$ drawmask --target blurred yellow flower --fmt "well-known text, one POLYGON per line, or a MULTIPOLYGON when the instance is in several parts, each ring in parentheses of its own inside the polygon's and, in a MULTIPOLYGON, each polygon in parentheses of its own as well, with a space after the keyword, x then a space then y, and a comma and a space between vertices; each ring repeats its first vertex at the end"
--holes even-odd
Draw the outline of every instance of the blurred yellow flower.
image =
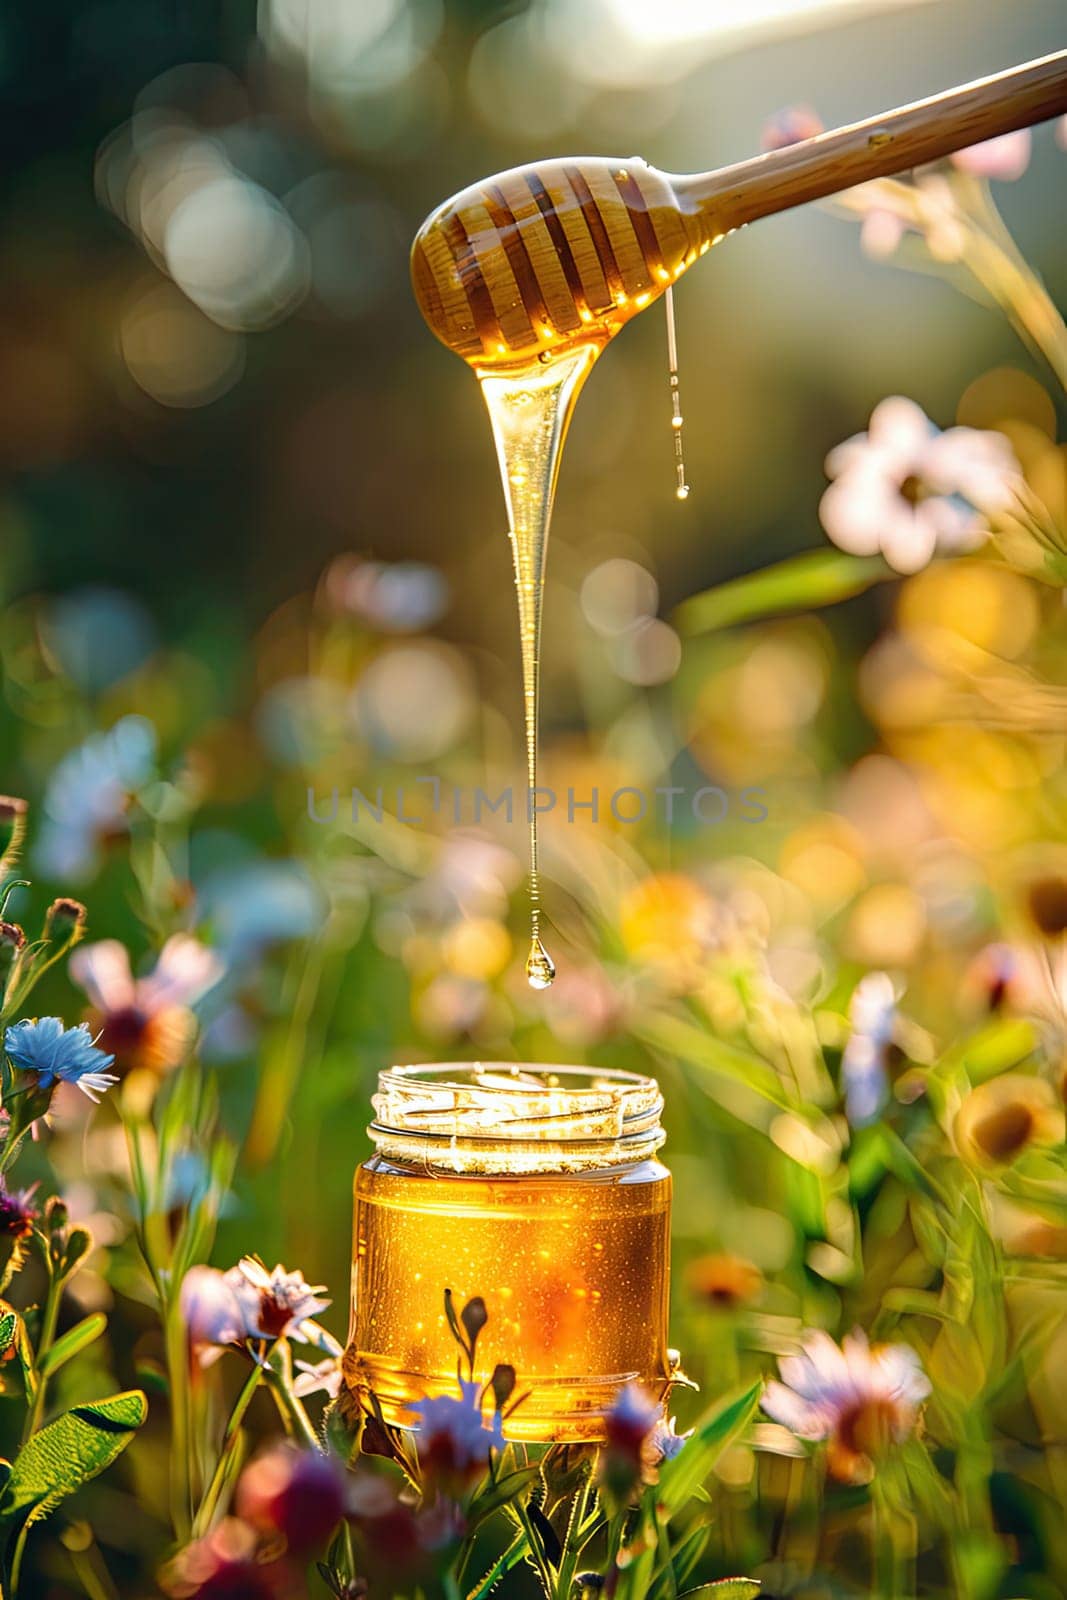
POLYGON ((888 883, 874 886, 865 892, 852 909, 845 934, 845 947, 852 957, 868 966, 899 967, 911 965, 917 959, 926 931, 926 912, 921 898, 908 885, 888 883))
POLYGON ((693 1297, 718 1310, 725 1311, 736 1310, 755 1301, 761 1292, 763 1280, 760 1270, 754 1263, 745 1258, 728 1253, 714 1253, 701 1256, 690 1263, 686 1273, 687 1284, 693 1297))
POLYGON ((655 873, 639 881, 623 895, 619 908, 619 932, 627 950, 637 961, 680 969, 700 963, 710 943, 714 920, 714 905, 709 895, 695 882, 683 873, 655 873))
POLYGON ((942 659, 947 667, 960 660, 958 640, 1007 659, 1016 659, 1031 642, 1039 622, 1037 595, 1033 582, 985 561, 970 560, 943 563, 926 569, 902 586, 898 616, 903 631, 921 635, 923 655, 942 659))
POLYGON ((1006 1073, 974 1088, 966 1097, 955 1118, 954 1133, 957 1146, 964 1158, 979 1166, 1004 1165, 1012 1162, 1033 1145, 1054 1145, 1063 1142, 1065 1134, 1064 1108, 1052 1085, 1043 1079, 1018 1073, 1006 1073))
POLYGON ((821 909, 831 911, 846 903, 864 887, 866 876, 863 861, 863 839, 849 823, 840 817, 825 815, 814 817, 796 829, 783 844, 780 861, 781 874, 821 909))
POLYGON ((461 977, 488 981, 497 976, 507 965, 512 951, 512 942, 507 930, 498 922, 486 916, 459 920, 446 933, 443 940, 444 965, 452 972, 461 977))

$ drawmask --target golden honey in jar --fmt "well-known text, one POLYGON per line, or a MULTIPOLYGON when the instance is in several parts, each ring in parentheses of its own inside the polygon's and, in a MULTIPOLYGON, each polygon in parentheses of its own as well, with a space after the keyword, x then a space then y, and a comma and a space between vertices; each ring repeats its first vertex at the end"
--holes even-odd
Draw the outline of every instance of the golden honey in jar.
POLYGON ((509 1437, 530 1442, 594 1440, 602 1437, 602 1418, 623 1383, 639 1381, 655 1396, 664 1396, 672 1374, 667 1345, 671 1177, 660 1161, 662 1099, 655 1081, 635 1074, 574 1067, 487 1064, 394 1067, 381 1073, 370 1130, 376 1151, 356 1172, 352 1318, 344 1371, 349 1387, 375 1393, 387 1421, 405 1426, 415 1421, 409 1407, 427 1394, 457 1392, 457 1347, 445 1319, 445 1289, 451 1290, 458 1308, 475 1295, 484 1298, 489 1318, 477 1344, 477 1377, 486 1380, 498 1362, 515 1366, 518 1392, 529 1391, 506 1424, 509 1437))

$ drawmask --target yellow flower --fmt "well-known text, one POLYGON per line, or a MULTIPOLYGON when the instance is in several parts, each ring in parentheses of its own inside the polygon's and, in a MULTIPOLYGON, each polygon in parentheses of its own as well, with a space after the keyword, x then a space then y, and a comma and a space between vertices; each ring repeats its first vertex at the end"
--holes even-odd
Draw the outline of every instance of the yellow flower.
POLYGON ((1063 1141, 1065 1133, 1064 1109, 1051 1084, 1042 1079, 1018 1073, 1006 1073, 973 1089, 966 1097, 955 1118, 954 1131, 957 1146, 964 1158, 980 1166, 1003 1165, 1012 1162, 1033 1145, 1054 1145, 1063 1141))
POLYGON ((762 1287, 762 1276, 757 1266, 747 1259, 728 1253, 703 1255, 692 1262, 687 1271, 687 1282, 692 1295, 718 1310, 735 1310, 757 1299, 762 1287))

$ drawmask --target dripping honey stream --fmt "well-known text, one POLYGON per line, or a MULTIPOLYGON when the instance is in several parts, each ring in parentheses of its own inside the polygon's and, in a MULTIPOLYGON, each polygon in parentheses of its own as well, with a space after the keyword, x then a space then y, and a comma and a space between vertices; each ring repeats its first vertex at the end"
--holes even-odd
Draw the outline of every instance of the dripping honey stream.
MULTIPOLYGON (((1067 50, 719 171, 684 176, 664 174, 637 158, 576 157, 543 161, 487 178, 448 200, 425 220, 412 245, 412 278, 417 301, 434 335, 475 369, 488 408, 508 512, 520 622, 528 796, 531 942, 526 971, 532 987, 547 988, 555 967, 542 941, 539 846, 536 811, 542 605, 548 534, 563 445, 579 393, 600 352, 628 321, 665 293, 684 271, 727 234, 759 218, 945 157, 958 149, 1067 112, 1067 50)), ((678 498, 685 499, 672 308, 667 301, 678 498)))

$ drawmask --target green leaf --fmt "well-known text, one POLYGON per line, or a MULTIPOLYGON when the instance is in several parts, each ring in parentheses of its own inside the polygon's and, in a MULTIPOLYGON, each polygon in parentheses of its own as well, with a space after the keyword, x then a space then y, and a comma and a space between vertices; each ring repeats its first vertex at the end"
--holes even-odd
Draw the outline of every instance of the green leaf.
POLYGON ((853 597, 895 574, 881 557, 857 557, 831 547, 803 553, 688 598, 674 613, 673 622, 681 634, 691 636, 716 631, 777 613, 814 609, 853 597))
POLYGON ((701 1485, 725 1449, 737 1438, 747 1425, 758 1405, 762 1384, 758 1382, 745 1391, 717 1404, 697 1426, 692 1436, 676 1456, 661 1467, 655 1502, 670 1516, 684 1507, 697 1487, 701 1485))
POLYGON ((677 1582, 683 1582, 691 1575, 707 1544, 710 1536, 710 1527, 706 1522, 690 1530, 673 1550, 671 1563, 677 1582))
POLYGON ((46 1376, 56 1371, 95 1341, 104 1331, 107 1325, 107 1317, 101 1313, 94 1313, 82 1320, 56 1341, 40 1360, 38 1367, 39 1373, 46 1376))
MULTIPOLYGON (((678 1600, 679 1586, 691 1576, 708 1542, 711 1529, 705 1521, 689 1531, 672 1547, 667 1547, 665 1566, 661 1565, 648 1591, 648 1600, 678 1600)), ((661 1531, 661 1556, 663 1551, 662 1530, 661 1531)))
POLYGON ((540 1467, 535 1465, 516 1470, 496 1480, 475 1497, 468 1510, 467 1525, 468 1534, 495 1512, 521 1495, 539 1478, 540 1467))
POLYGON ((536 1532, 545 1558, 551 1567, 558 1568, 562 1557, 562 1548, 554 1528, 538 1504, 532 1500, 527 1508, 531 1525, 536 1532))
POLYGON ((712 1600, 753 1600, 759 1594, 761 1587, 760 1581, 739 1577, 710 1582, 685 1592, 678 1600, 690 1600, 693 1596, 706 1595, 712 1600))
POLYGON ((7 1311, 0 1318, 0 1359, 4 1358, 12 1348, 15 1343, 18 1333, 19 1316, 15 1311, 7 1311))
MULTIPOLYGON (((13 1350, 27 1399, 32 1402, 37 1390, 37 1378, 33 1351, 30 1345, 23 1318, 8 1305, 6 1301, 0 1300, 0 1328, 8 1336, 1 1352, 9 1359, 13 1350), (13 1333, 10 1322, 12 1317, 14 1321, 13 1333)), ((6 1385, 0 1379, 0 1392, 6 1385)))
POLYGON ((27 1523, 42 1520, 67 1496, 110 1466, 124 1450, 147 1416, 147 1401, 142 1391, 133 1390, 71 1409, 31 1437, 17 1456, 0 1504, 0 1517, 9 1518, 25 1517, 27 1523))
POLYGON ((500 1555, 489 1570, 469 1592, 466 1600, 487 1600, 504 1576, 525 1558, 526 1550, 525 1534, 519 1533, 508 1548, 500 1555))

